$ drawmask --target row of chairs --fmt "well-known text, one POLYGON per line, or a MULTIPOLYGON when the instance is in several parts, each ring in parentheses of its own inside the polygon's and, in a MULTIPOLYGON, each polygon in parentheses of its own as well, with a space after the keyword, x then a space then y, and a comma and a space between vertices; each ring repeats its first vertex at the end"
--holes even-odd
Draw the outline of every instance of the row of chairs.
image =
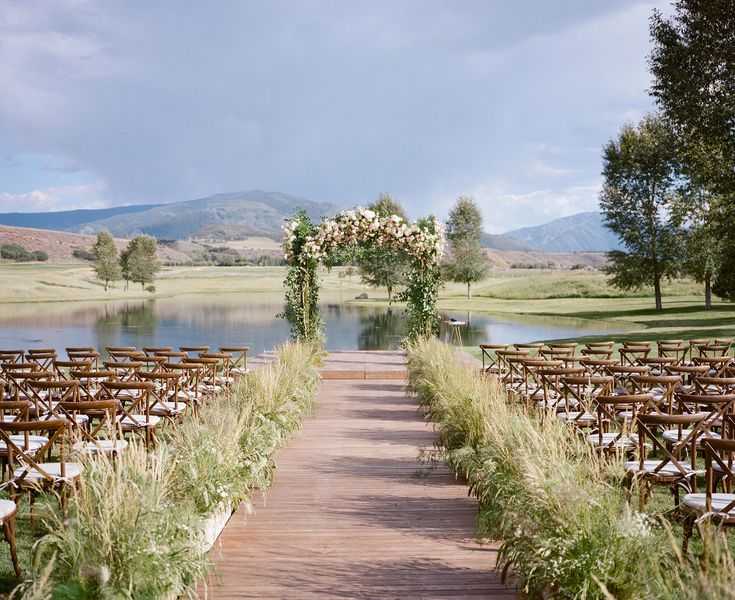
POLYGON ((84 468, 80 455, 94 456, 102 454, 113 458, 128 447, 131 436, 139 436, 147 448, 155 445, 158 428, 175 423, 188 413, 196 414, 206 400, 230 386, 237 378, 247 374, 248 346, 220 347, 218 352, 211 352, 208 346, 184 346, 176 350, 172 347, 107 347, 104 356, 93 347, 66 348, 63 360, 54 349, 0 350, 0 461, 3 485, 10 493, 10 500, 0 500, 0 515, 16 573, 21 574, 15 550, 14 523, 18 500, 27 494, 31 504, 31 521, 34 522, 33 505, 36 494, 49 489, 57 494, 64 509, 69 490, 73 488, 84 468))
POLYGON ((609 342, 580 345, 575 343, 553 344, 482 345, 483 372, 501 381, 512 399, 522 402, 525 409, 538 411, 542 419, 557 418, 580 432, 590 446, 605 456, 623 456, 628 492, 636 481, 639 492, 639 508, 643 508, 657 484, 672 490, 676 510, 685 517, 685 548, 695 524, 710 520, 726 525, 735 524, 735 495, 732 490, 735 449, 735 358, 731 357, 732 340, 714 340, 639 342, 621 344, 614 359, 617 343, 609 342), (705 477, 705 493, 698 493, 698 477, 705 477), (704 469, 696 463, 700 455, 704 455, 704 469))

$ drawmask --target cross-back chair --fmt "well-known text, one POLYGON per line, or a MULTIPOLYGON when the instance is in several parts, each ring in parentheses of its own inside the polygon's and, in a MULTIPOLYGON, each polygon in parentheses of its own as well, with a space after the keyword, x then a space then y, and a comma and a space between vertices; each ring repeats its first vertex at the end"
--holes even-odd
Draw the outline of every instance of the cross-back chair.
MULTIPOLYGON (((480 344, 479 347, 481 351, 482 368, 484 373, 498 374, 500 371, 500 367, 496 353, 499 350, 506 350, 509 348, 509 344, 480 344)), ((233 371, 236 359, 234 352, 229 352, 233 357, 231 360, 230 371, 233 371)), ((220 350, 224 352, 227 350, 222 347, 220 350)))
POLYGON ((696 440, 700 432, 706 415, 700 414, 638 414, 637 421, 638 444, 637 448, 638 458, 624 463, 627 489, 630 493, 633 482, 637 482, 639 486, 639 510, 643 509, 652 492, 654 486, 659 485, 669 488, 674 497, 676 507, 679 507, 679 493, 682 489, 686 492, 696 491, 696 440), (689 430, 689 434, 684 436, 673 445, 666 444, 657 437, 658 429, 668 430, 675 429, 689 430), (649 448, 653 450, 660 458, 649 457, 649 448))

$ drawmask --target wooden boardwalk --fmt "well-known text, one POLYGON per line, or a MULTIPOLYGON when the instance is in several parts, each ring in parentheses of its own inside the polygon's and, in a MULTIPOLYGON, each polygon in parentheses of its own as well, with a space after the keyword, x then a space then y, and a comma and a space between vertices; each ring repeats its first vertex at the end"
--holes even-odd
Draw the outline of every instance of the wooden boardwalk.
MULTIPOLYGON (((478 544, 473 537, 477 503, 467 497, 466 489, 442 465, 431 471, 417 459, 419 446, 432 447, 433 434, 416 411, 415 401, 405 396, 403 382, 395 379, 368 379, 326 380, 317 397, 318 412, 305 420, 302 428, 278 455, 276 483, 264 503, 259 500, 252 516, 239 509, 227 525, 213 551, 218 566, 207 588, 209 598, 516 598, 516 592, 501 585, 494 569, 495 548, 478 544)), ((389 358, 376 356, 376 368, 385 369, 389 358)), ((344 365, 344 355, 336 360, 344 365)))

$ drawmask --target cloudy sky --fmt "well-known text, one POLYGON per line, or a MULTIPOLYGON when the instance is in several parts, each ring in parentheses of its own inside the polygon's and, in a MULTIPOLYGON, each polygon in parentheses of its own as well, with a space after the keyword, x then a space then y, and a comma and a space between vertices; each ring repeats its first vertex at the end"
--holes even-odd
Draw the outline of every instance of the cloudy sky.
POLYGON ((647 92, 648 18, 654 5, 665 9, 666 2, 615 0, 267 0, 159 1, 0 0, 0 212, 53 210, 183 200, 226 191, 266 189, 354 207, 387 191, 403 202, 413 217, 432 212, 444 217, 457 195, 473 195, 482 207, 487 231, 498 232, 596 208, 601 147, 625 122, 638 119, 652 107, 647 92))

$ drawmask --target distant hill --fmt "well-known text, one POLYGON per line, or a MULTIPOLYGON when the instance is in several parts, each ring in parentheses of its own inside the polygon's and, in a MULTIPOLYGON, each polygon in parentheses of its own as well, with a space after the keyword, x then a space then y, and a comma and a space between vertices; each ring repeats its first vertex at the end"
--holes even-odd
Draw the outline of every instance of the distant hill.
POLYGON ((224 193, 198 199, 161 205, 139 212, 112 216, 87 222, 73 228, 80 233, 93 234, 103 229, 109 230, 114 236, 128 237, 141 233, 152 235, 159 239, 185 239, 193 237, 212 237, 221 239, 242 238, 252 236, 259 236, 280 239, 281 229, 285 219, 292 216, 297 208, 304 208, 311 218, 318 221, 323 215, 331 215, 339 211, 341 207, 328 203, 319 203, 280 193, 254 190, 246 192, 224 193))
POLYGON ((171 203, 128 206, 97 210, 80 210, 42 213, 10 213, 0 214, 0 225, 72 232, 93 235, 103 229, 108 229, 115 237, 128 238, 141 233, 152 235, 158 239, 180 240, 194 237, 217 240, 243 239, 252 236, 280 239, 282 226, 285 219, 292 216, 298 207, 305 209, 311 218, 317 221, 323 216, 335 214, 342 208, 330 203, 320 203, 280 193, 253 190, 245 192, 225 193, 198 199, 171 203))
POLYGON ((157 204, 124 206, 102 209, 82 209, 78 210, 36 213, 0 213, 0 225, 56 230, 62 231, 72 229, 83 224, 121 215, 147 211, 158 206, 157 204))
POLYGON ((531 245, 525 242, 508 237, 504 235, 492 234, 483 232, 483 235, 481 241, 481 245, 485 248, 502 251, 533 251, 538 249, 531 245))
POLYGON ((543 252, 602 252, 620 248, 619 242, 616 236, 604 227, 601 214, 597 212, 586 212, 554 220, 546 224, 534 227, 527 227, 504 233, 502 237, 512 239, 529 245, 543 252))

